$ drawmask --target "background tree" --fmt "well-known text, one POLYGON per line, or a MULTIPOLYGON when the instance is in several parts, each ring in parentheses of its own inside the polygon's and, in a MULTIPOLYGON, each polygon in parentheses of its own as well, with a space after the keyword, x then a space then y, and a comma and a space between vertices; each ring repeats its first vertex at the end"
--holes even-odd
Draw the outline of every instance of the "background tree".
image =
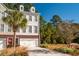
POLYGON ((42 16, 40 16, 40 35, 41 43, 44 43, 45 35, 46 23, 46 22, 42 16))
POLYGON ((30 7, 34 6, 33 5, 32 3, 4 3, 4 4, 7 8, 15 10, 19 10, 19 6, 22 5, 24 6, 24 10, 27 11, 29 11, 30 7))
POLYGON ((74 29, 72 25, 72 23, 68 22, 62 22, 64 23, 60 23, 62 24, 58 26, 61 27, 59 29, 62 34, 61 34, 63 38, 64 38, 67 44, 70 44, 75 37, 74 32, 75 34, 74 29))
POLYGON ((49 43, 51 43, 52 31, 53 31, 52 24, 50 22, 46 22, 44 18, 41 16, 40 17, 40 33, 41 43, 46 43, 44 44, 49 43))
POLYGON ((51 43, 51 38, 52 40, 51 36, 52 37, 53 28, 51 23, 49 21, 46 26, 45 35, 46 35, 45 39, 47 43, 51 43))
POLYGON ((55 26, 59 25, 57 24, 63 21, 62 20, 60 16, 58 15, 54 15, 51 20, 50 20, 53 25, 55 26))
POLYGON ((51 34, 53 34, 54 43, 55 42, 60 43, 64 43, 64 41, 62 35, 60 35, 61 33, 59 29, 59 26, 62 22, 62 20, 60 16, 58 15, 54 15, 51 20, 50 20, 55 29, 55 32, 51 34))
POLYGON ((52 19, 51 20, 53 25, 55 25, 56 29, 55 38, 58 44, 59 43, 65 43, 70 44, 75 37, 74 34, 74 29, 72 25, 72 22, 68 21, 62 21, 61 17, 57 15, 54 15, 52 19))

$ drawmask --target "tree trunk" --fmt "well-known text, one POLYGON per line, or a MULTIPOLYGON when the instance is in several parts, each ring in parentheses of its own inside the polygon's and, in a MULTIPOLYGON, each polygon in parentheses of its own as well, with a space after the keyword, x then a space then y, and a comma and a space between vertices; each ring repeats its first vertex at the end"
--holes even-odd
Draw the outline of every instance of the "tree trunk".
POLYGON ((14 45, 14 54, 15 56, 15 52, 16 44, 16 32, 14 30, 13 42, 14 42, 13 47, 14 45))

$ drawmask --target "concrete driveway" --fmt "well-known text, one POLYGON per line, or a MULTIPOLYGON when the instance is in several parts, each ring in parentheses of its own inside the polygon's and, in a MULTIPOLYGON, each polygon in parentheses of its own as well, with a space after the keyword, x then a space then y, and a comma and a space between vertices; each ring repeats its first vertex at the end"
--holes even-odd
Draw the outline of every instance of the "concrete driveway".
POLYGON ((49 49, 37 47, 30 47, 29 49, 28 47, 29 55, 30 56, 69 56, 71 55, 60 53, 61 52, 51 51, 49 49))

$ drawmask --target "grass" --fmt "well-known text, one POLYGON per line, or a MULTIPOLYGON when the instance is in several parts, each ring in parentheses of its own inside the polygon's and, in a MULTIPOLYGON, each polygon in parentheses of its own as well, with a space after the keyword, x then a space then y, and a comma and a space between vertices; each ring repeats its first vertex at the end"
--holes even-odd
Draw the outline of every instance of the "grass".
POLYGON ((70 45, 64 44, 42 44, 41 47, 51 49, 49 50, 54 50, 59 52, 69 54, 75 56, 79 56, 79 49, 75 49, 77 48, 73 46, 72 48, 70 47, 68 46, 70 45), (73 47, 74 47, 74 48, 73 49, 73 47))
POLYGON ((79 50, 78 49, 68 48, 58 48, 60 49, 55 49, 55 51, 56 51, 68 54, 75 56, 79 56, 79 50))
POLYGON ((65 44, 41 44, 40 46, 44 48, 48 48, 52 50, 52 49, 56 49, 64 47, 65 48, 68 46, 65 44))
POLYGON ((1 50, 0 51, 0 56, 28 56, 28 51, 26 49, 28 48, 22 47, 17 47, 16 46, 15 51, 14 53, 14 48, 12 47, 13 48, 8 48, 1 50))

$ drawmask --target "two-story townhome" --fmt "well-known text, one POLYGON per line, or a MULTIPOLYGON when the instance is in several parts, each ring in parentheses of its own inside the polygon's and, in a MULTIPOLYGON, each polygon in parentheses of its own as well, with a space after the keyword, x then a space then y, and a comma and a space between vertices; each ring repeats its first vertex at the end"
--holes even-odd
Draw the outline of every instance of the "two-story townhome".
MULTIPOLYGON (((35 11, 35 7, 32 7, 28 10, 30 11, 26 11, 25 12, 24 7, 25 6, 21 5, 17 8, 19 8, 19 11, 23 13, 27 20, 27 24, 26 28, 21 29, 17 30, 16 35, 16 44, 19 45, 27 47, 37 47, 39 44, 39 39, 40 41, 39 36, 39 13, 36 13, 35 11)), ((2 17, 5 16, 6 16, 5 10, 6 12, 7 9, 10 10, 12 9, 8 9, 4 4, 0 4, 0 49, 3 48, 5 48, 9 45, 13 45, 13 33, 11 28, 2 21, 2 17)))

